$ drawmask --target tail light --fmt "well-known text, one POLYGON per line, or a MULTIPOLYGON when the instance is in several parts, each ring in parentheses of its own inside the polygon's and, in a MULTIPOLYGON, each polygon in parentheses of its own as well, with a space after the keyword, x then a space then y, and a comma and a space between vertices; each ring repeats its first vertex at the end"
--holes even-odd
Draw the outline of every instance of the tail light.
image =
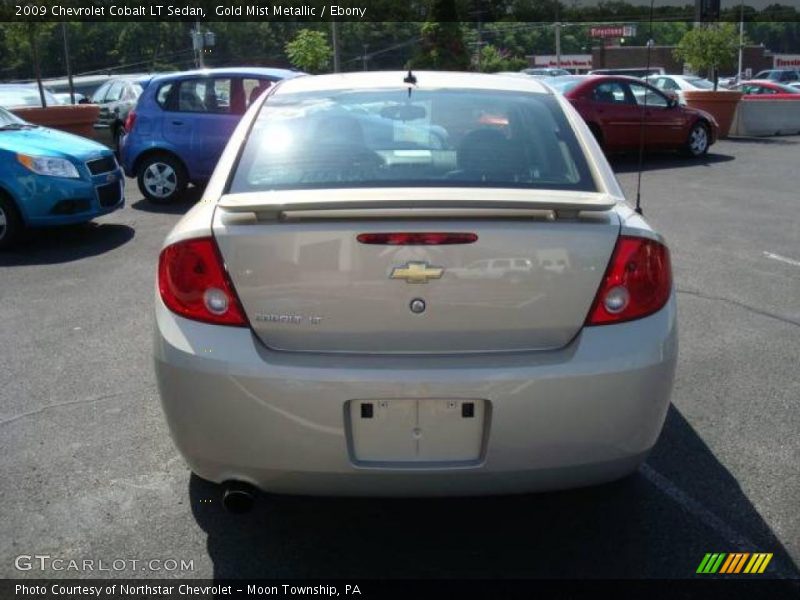
POLYGON ((667 302, 671 293, 672 281, 668 247, 656 241, 640 237, 621 236, 618 240, 604 277, 586 321, 586 325, 601 325, 628 321, 644 317, 660 310, 667 302))
POLYGON ((167 247, 160 254, 158 272, 158 288, 164 304, 172 311, 186 318, 220 325, 247 326, 248 323, 232 283, 225 270, 221 256, 214 240, 210 237, 181 241, 167 247))
POLYGON ((128 115, 124 124, 125 131, 129 133, 132 131, 136 120, 136 114, 135 110, 131 110, 128 115))

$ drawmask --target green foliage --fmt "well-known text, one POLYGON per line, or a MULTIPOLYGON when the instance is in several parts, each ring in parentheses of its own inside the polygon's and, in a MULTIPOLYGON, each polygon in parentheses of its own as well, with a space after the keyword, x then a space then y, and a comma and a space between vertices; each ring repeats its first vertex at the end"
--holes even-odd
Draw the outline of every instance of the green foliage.
POLYGON ((332 55, 332 50, 324 32, 307 29, 301 29, 292 41, 288 42, 284 48, 291 63, 299 69, 311 73, 320 73, 328 68, 332 55))
POLYGON ((739 35, 736 27, 731 23, 717 23, 704 27, 695 27, 684 35, 674 52, 676 58, 685 62, 695 71, 708 71, 732 66, 738 51, 739 43, 739 35))
POLYGON ((470 57, 464 42, 461 25, 455 21, 456 15, 456 9, 455 0, 434 0, 430 19, 421 26, 421 40, 418 51, 410 62, 414 68, 422 68, 444 70, 466 70, 470 63, 470 57))
POLYGON ((490 73, 505 71, 519 71, 527 66, 527 60, 512 55, 506 50, 501 50, 490 44, 488 44, 481 49, 480 71, 490 73))

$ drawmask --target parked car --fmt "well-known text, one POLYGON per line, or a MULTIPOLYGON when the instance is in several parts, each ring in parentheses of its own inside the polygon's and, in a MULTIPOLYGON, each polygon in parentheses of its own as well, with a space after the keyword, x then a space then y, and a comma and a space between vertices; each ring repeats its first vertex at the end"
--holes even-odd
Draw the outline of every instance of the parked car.
MULTIPOLYGON (((9 108, 14 108, 30 106, 35 107, 41 107, 41 98, 38 86, 34 84, 0 84, 0 107, 9 108)), ((45 101, 48 106, 54 106, 62 104, 57 97, 44 88, 44 93, 45 101)))
POLYGON ((0 108, 0 250, 13 246, 24 228, 84 222, 122 207, 124 203, 124 178, 111 150, 91 140, 66 133, 30 124, 5 109, 0 108))
POLYGON ((133 75, 135 76, 118 76, 109 79, 94 92, 91 98, 91 103, 100 105, 100 112, 95 127, 95 139, 109 146, 119 154, 121 137, 124 133, 124 124, 130 112, 135 106, 144 88, 153 76, 133 75))
POLYGON ((637 149, 642 142, 647 149, 682 150, 693 156, 702 156, 717 139, 718 125, 714 117, 707 112, 681 105, 644 81, 630 77, 616 76, 590 76, 558 77, 547 83, 564 94, 582 116, 605 151, 611 152, 637 149))
POLYGON ((527 75, 537 76, 552 77, 562 76, 571 74, 570 72, 564 69, 558 68, 527 68, 520 71, 527 75))
POLYGON ((641 67, 637 68, 604 68, 589 70, 588 75, 620 75, 639 78, 642 78, 653 75, 665 74, 666 72, 663 67, 641 67))
POLYGON ((538 80, 469 73, 360 72, 290 79, 255 101, 232 136, 200 201, 169 233, 160 254, 155 302, 155 363, 161 402, 176 446, 199 477, 229 486, 225 502, 248 493, 248 484, 271 492, 331 495, 446 495, 520 492, 594 484, 632 474, 656 442, 668 409, 677 352, 676 306, 667 247, 660 235, 629 207, 606 159, 573 106, 538 80), (453 270, 504 257, 525 261, 525 277, 459 279, 453 270), (392 137, 367 138, 364 130, 376 116, 390 124, 415 123, 430 135, 400 133, 392 137), (433 128, 445 129, 448 146, 440 147, 433 128), (549 269, 533 267, 550 255, 559 258, 549 269))
POLYGON ((800 89, 772 81, 766 80, 752 80, 735 85, 730 89, 743 92, 745 98, 750 99, 791 100, 800 100, 800 89))
POLYGON ((61 105, 81 104, 89 103, 89 99, 79 93, 74 93, 74 103, 73 100, 73 96, 69 92, 65 93, 54 93, 53 95, 61 105))
POLYGON ((751 80, 766 80, 779 83, 788 84, 788 83, 800 81, 800 71, 793 69, 773 69, 769 70, 764 70, 756 74, 751 80))
POLYGON ((139 189, 145 197, 154 202, 171 202, 181 195, 189 183, 201 183, 209 178, 224 147, 248 105, 276 82, 304 74, 293 70, 261 68, 226 68, 174 73, 156 77, 147 85, 136 106, 127 116, 120 151, 122 164, 128 177, 137 177, 139 189))
MULTIPOLYGON (((74 76, 72 79, 72 89, 87 98, 91 97, 99 87, 111 79, 112 75, 107 74, 100 74, 80 76, 74 76)), ((56 94, 61 93, 69 93, 70 89, 70 83, 69 78, 55 78, 43 80, 43 84, 51 91, 56 94)))
POLYGON ((714 86, 713 82, 699 76, 677 75, 651 75, 643 79, 663 92, 667 95, 677 98, 680 102, 684 102, 683 92, 700 90, 703 91, 713 90, 714 86))
POLYGON ((723 77, 718 78, 718 85, 720 88, 729 89, 741 81, 749 79, 745 73, 741 73, 738 75, 723 77))

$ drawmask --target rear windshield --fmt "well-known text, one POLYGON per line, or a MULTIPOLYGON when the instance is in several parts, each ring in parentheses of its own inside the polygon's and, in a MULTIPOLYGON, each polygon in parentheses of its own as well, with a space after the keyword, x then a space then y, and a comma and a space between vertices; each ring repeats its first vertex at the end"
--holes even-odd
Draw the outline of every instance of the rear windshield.
POLYGON ((593 191, 597 190, 578 142, 555 96, 542 94, 454 89, 425 91, 401 89, 359 91, 342 90, 273 96, 264 104, 251 130, 230 185, 230 193, 284 189, 362 187, 447 186, 512 187, 593 191))

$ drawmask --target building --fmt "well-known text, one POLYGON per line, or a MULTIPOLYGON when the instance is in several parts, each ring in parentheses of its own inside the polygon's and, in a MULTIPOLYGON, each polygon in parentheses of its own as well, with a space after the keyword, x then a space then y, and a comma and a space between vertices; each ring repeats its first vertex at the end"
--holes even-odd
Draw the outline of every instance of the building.
MULTIPOLYGON (((637 68, 644 67, 647 63, 647 48, 643 46, 629 46, 607 47, 600 46, 592 49, 592 69, 611 68, 637 68)), ((772 68, 776 61, 776 57, 768 50, 762 46, 746 46, 743 51, 743 70, 751 69, 753 73, 772 68)), ((651 67, 663 67, 667 73, 679 74, 684 72, 684 66, 682 62, 677 60, 674 55, 675 46, 655 46, 651 48, 650 61, 651 67)), ((735 75, 736 66, 721 70, 720 75, 735 75)))

